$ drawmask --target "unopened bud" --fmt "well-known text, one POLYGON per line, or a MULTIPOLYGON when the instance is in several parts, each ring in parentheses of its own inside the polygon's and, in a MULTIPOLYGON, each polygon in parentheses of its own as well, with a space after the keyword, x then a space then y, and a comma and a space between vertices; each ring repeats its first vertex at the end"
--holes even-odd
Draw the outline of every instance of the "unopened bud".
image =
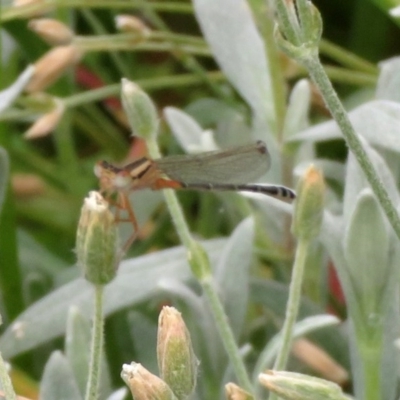
POLYGON ((321 379, 302 374, 282 371, 268 371, 259 375, 259 380, 262 385, 272 392, 276 393, 280 398, 288 400, 297 400, 301 399, 314 400, 347 400, 341 389, 337 384, 321 379))
POLYGON ((37 61, 34 65, 35 71, 29 83, 26 88, 26 92, 33 92, 42 91, 52 84, 65 73, 67 69, 76 64, 77 64, 81 57, 81 52, 75 45, 69 45, 67 46, 59 46, 52 49, 37 61))
POLYGON ((233 383, 229 383, 225 385, 225 389, 226 399, 229 400, 254 400, 254 397, 249 393, 237 385, 233 383))
POLYGON ((24 137, 27 139, 34 139, 45 136, 52 132, 58 124, 60 120, 64 113, 65 108, 63 104, 60 100, 57 100, 53 110, 43 115, 35 121, 33 125, 25 132, 24 137))
POLYGON ((319 375, 342 386, 349 380, 349 373, 327 353, 321 348, 306 339, 298 339, 293 344, 292 349, 292 353, 309 367, 318 372, 319 375))
POLYGON ((323 217, 324 195, 325 188, 322 173, 312 165, 311 165, 300 179, 297 190, 297 198, 295 205, 292 230, 295 235, 299 238, 310 240, 316 237, 319 233, 323 217))
POLYGON ((193 392, 196 384, 198 362, 193 350, 190 335, 180 313, 174 307, 163 307, 159 317, 158 328, 157 351, 158 364, 161 377, 171 388, 178 398, 186 398, 193 392))
POLYGON ((58 20, 45 18, 39 19, 34 19, 28 22, 28 27, 37 34, 50 45, 56 46, 69 44, 72 40, 74 36, 73 31, 66 25, 58 20))
POLYGON ((121 376, 124 381, 130 389, 132 395, 135 400, 177 400, 174 394, 167 384, 161 379, 155 375, 152 374, 140 364, 132 362, 130 365, 124 363, 121 376))
POLYGON ((125 111, 128 117, 129 123, 134 135, 138 136, 144 139, 148 139, 155 136, 157 134, 158 126, 158 118, 156 109, 150 97, 136 84, 124 78, 122 81, 122 103, 125 111))
POLYGON ((78 226, 76 246, 77 260, 84 273, 85 278, 90 282, 96 285, 103 285, 108 283, 115 277, 118 258, 118 236, 114 216, 109 209, 109 205, 98 192, 91 191, 84 201, 78 226))
POLYGON ((130 15, 117 15, 115 18, 115 24, 118 30, 125 32, 135 32, 139 34, 145 38, 149 36, 151 32, 150 28, 140 19, 134 16, 130 15))

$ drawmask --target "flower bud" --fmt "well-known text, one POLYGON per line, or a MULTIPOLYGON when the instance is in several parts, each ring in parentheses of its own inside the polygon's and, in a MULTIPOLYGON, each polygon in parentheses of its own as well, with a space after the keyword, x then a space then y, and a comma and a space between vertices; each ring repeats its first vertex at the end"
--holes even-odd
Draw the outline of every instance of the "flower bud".
POLYGON ((158 377, 152 374, 140 364, 132 362, 130 365, 124 363, 121 376, 130 389, 132 395, 135 400, 177 400, 172 391, 164 381, 158 377))
POLYGON ((134 135, 138 136, 144 139, 156 136, 158 128, 158 118, 156 108, 148 95, 136 84, 124 78, 122 81, 122 103, 125 111, 128 117, 129 123, 134 135))
POLYGON ((348 383, 349 376, 348 372, 321 348, 317 346, 308 340, 304 339, 298 339, 293 343, 292 350, 293 355, 302 360, 305 364, 313 369, 313 370, 318 372, 318 375, 343 386, 347 381, 348 383))
POLYGON ((272 392, 276 393, 278 396, 288 400, 297 400, 301 399, 314 400, 347 400, 341 389, 337 384, 321 379, 302 374, 282 371, 268 371, 259 375, 259 380, 263 386, 272 392))
POLYGON ((319 233, 323 217, 324 195, 324 185, 322 173, 312 165, 311 165, 300 180, 297 189, 297 198, 295 205, 292 230, 295 235, 299 238, 310 240, 316 237, 319 233))
POLYGON ((163 307, 159 317, 158 327, 157 354, 159 370, 162 378, 169 386, 178 398, 187 398, 193 391, 196 384, 198 361, 195 356, 192 346, 190 335, 182 318, 180 313, 173 307, 163 307))
POLYGON ((40 19, 34 19, 28 22, 28 27, 37 34, 45 41, 49 44, 55 46, 60 45, 64 45, 68 44, 73 40, 74 34, 72 30, 66 25, 58 20, 46 18, 42 18, 40 19))
POLYGON ((116 267, 118 260, 118 239, 117 228, 114 220, 114 216, 108 208, 108 204, 98 192, 91 191, 84 201, 78 226, 76 246, 77 259, 78 265, 82 268, 85 278, 90 282, 96 285, 103 285, 108 283, 116 276, 116 267))
POLYGON ((66 46, 59 46, 52 49, 39 59, 34 65, 35 71, 31 79, 26 88, 26 92, 33 92, 42 91, 52 84, 65 73, 68 68, 76 64, 81 59, 81 53, 76 46, 72 45, 66 46))
POLYGON ((117 15, 115 18, 115 24, 118 30, 125 32, 135 32, 139 34, 144 38, 148 37, 151 32, 150 28, 140 19, 134 16, 130 15, 117 15))
POLYGON ((58 100, 55 103, 54 109, 38 118, 30 128, 25 132, 24 137, 27 139, 34 139, 45 136, 52 132, 58 124, 60 120, 64 113, 65 108, 62 102, 58 100))
POLYGON ((233 383, 229 383, 225 385, 225 389, 226 399, 229 400, 254 400, 254 397, 249 393, 237 385, 233 383))

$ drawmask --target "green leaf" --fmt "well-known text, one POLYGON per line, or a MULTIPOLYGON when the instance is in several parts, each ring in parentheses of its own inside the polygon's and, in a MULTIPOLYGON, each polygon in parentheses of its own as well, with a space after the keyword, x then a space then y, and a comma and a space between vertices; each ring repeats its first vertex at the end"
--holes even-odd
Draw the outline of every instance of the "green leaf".
POLYGON ((400 86, 400 59, 397 57, 379 63, 380 69, 380 73, 377 84, 376 93, 376 98, 383 100, 390 100, 396 102, 400 102, 400 92, 398 89, 400 86))
MULTIPOLYGON (((377 100, 364 104, 353 110, 348 114, 351 122, 356 132, 366 139, 370 144, 400 153, 400 104, 394 102, 383 100, 377 100)), ((341 139, 342 135, 335 121, 331 120, 317 125, 316 125, 304 131, 294 135, 289 139, 292 141, 326 141, 334 139, 341 139)))
MULTIPOLYGON (((370 189, 366 189, 360 194, 350 219, 344 242, 345 256, 352 282, 352 286, 359 301, 357 309, 365 314, 356 318, 356 322, 360 317, 365 322, 369 320, 374 313, 378 317, 388 305, 381 304, 384 297, 384 293, 390 283, 389 256, 389 241, 388 228, 386 225, 382 211, 375 197, 372 193, 370 189)), ((352 311, 352 304, 349 304, 350 311, 352 311)))
MULTIPOLYGON (((349 223, 355 205, 362 190, 370 187, 365 177, 364 173, 360 167, 354 156, 350 152, 347 163, 346 181, 343 205, 343 213, 345 225, 349 223)), ((391 199, 394 204, 399 204, 400 200, 400 195, 398 191, 397 186, 392 173, 389 169, 385 161, 380 154, 371 147, 363 140, 363 146, 368 156, 375 167, 376 172, 383 183, 391 199)))
MULTIPOLYGON (((0 340, 0 345, 4 357, 8 358, 29 350, 61 335, 65 332, 66 322, 69 308, 74 304, 85 317, 89 318, 92 312, 93 290, 82 277, 67 284, 35 303, 19 316, 14 322, 4 333, 0 340)), ((105 315, 109 315, 114 312, 147 300, 153 297, 159 281, 166 278, 187 281, 193 278, 188 266, 186 256, 186 250, 180 246, 175 248, 147 255, 123 262, 120 267, 116 278, 105 288, 105 315)), ((203 243, 213 263, 220 254, 220 248, 226 240, 216 239, 203 243)))
POLYGON ((232 84, 259 117, 266 115, 269 121, 273 121, 274 116, 272 93, 268 62, 263 42, 257 29, 249 7, 245 1, 241 0, 232 1, 228 0, 195 0, 194 4, 196 16, 203 33, 219 65, 232 84))
POLYGON ((311 91, 309 82, 305 78, 296 83, 290 95, 289 102, 285 118, 284 135, 286 140, 296 133, 300 130, 303 130, 309 125, 308 116, 311 98, 311 91))
POLYGON ((164 110, 164 115, 171 130, 183 149, 187 152, 191 152, 211 150, 215 150, 217 148, 213 140, 209 145, 211 146, 204 145, 203 141, 205 133, 199 124, 189 115, 183 111, 173 107, 166 107, 164 110))
POLYGON ((84 319, 84 318, 76 307, 71 307, 68 316, 65 341, 65 355, 70 365, 78 387, 82 396, 84 396, 86 389, 86 384, 88 376, 89 364, 90 338, 90 329, 88 321, 84 319))
POLYGON ((82 399, 76 382, 72 372, 71 368, 63 354, 59 351, 53 352, 45 366, 40 388, 40 400, 77 400, 82 399))
POLYGON ((6 89, 0 92, 0 114, 11 105, 24 89, 27 84, 32 76, 34 72, 34 66, 28 66, 20 75, 14 83, 6 89))
POLYGON ((252 254, 254 234, 254 222, 252 218, 247 218, 239 224, 222 250, 222 254, 215 271, 215 278, 222 301, 232 329, 238 339, 242 331, 246 313, 248 307, 249 275, 252 258, 252 254))

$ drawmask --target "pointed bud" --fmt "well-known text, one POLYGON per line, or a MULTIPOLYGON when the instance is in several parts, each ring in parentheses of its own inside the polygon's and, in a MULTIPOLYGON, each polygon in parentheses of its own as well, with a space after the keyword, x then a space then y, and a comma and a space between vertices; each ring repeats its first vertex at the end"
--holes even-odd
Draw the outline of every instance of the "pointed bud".
POLYGON ((229 383, 225 385, 225 389, 226 399, 229 400, 254 400, 254 397, 249 393, 237 385, 233 383, 229 383))
POLYGON ((46 18, 39 19, 34 19, 28 22, 28 27, 37 34, 45 41, 49 44, 55 46, 64 45, 68 44, 73 40, 74 34, 72 30, 66 25, 58 20, 46 18))
POLYGON ((116 268, 118 260, 118 238, 117 229, 113 215, 109 209, 108 204, 98 192, 91 191, 84 201, 78 226, 76 246, 77 259, 78 265, 82 268, 85 278, 90 282, 96 285, 103 285, 108 283, 116 276, 116 268))
POLYGON ((349 376, 348 372, 322 349, 306 339, 298 339, 293 343, 292 350, 293 354, 314 370, 318 372, 319 375, 342 386, 349 380, 349 376))
POLYGON ((158 118, 156 108, 148 95, 136 84, 124 78, 122 81, 122 103, 125 111, 128 117, 129 123, 132 130, 133 134, 142 138, 147 139, 156 135, 158 130, 158 118))
POLYGON ((43 115, 35 121, 33 125, 25 132, 24 137, 27 139, 34 139, 45 136, 52 132, 58 124, 64 113, 65 108, 63 103, 60 100, 55 101, 55 106, 53 110, 43 115))
POLYGON ((288 400, 297 400, 301 399, 314 400, 347 400, 341 389, 337 384, 321 379, 302 374, 280 371, 268 371, 259 375, 259 380, 263 386, 272 392, 276 393, 280 398, 288 400))
POLYGON ((180 313, 173 307, 163 307, 159 317, 157 347, 157 354, 159 369, 162 378, 171 388, 178 398, 186 398, 193 392, 196 384, 198 361, 196 358, 192 347, 190 335, 182 318, 180 313))
POLYGON ((82 55, 76 46, 72 45, 67 46, 59 46, 52 49, 39 59, 34 65, 35 71, 31 79, 26 88, 26 92, 35 92, 44 90, 58 79, 72 66, 78 63, 82 55))
POLYGON ((311 165, 302 177, 299 182, 297 190, 297 198, 295 205, 292 229, 294 234, 299 238, 310 240, 316 237, 319 233, 323 217, 324 197, 325 188, 322 173, 312 165, 311 165))
POLYGON ((135 400, 177 400, 172 391, 164 381, 158 377, 152 374, 140 364, 132 362, 130 365, 124 363, 121 376, 124 381, 130 389, 132 395, 135 400))
POLYGON ((36 174, 14 173, 11 178, 11 181, 13 192, 16 198, 25 199, 30 198, 34 198, 39 196, 43 196, 46 189, 46 185, 43 179, 36 174))
POLYGON ((142 20, 134 16, 130 15, 117 15, 115 18, 115 24, 118 30, 125 32, 134 32, 140 34, 144 38, 150 36, 151 30, 142 20))

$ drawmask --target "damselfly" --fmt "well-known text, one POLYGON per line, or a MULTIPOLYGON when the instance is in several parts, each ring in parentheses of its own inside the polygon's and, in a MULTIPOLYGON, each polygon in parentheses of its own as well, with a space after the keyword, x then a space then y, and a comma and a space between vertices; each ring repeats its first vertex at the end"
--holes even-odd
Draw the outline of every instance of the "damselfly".
POLYGON ((101 192, 109 199, 113 193, 117 194, 116 202, 117 212, 116 220, 120 222, 119 215, 120 210, 126 210, 128 217, 134 228, 134 233, 124 247, 125 251, 134 240, 138 231, 138 224, 133 210, 129 202, 128 192, 148 188, 154 190, 158 190, 167 188, 215 191, 245 191, 259 193, 278 198, 285 201, 291 201, 296 197, 294 191, 283 186, 256 184, 248 183, 256 180, 270 168, 270 159, 267 148, 264 142, 258 140, 256 143, 215 151, 206 152, 194 155, 177 155, 154 160, 148 157, 142 157, 123 167, 117 167, 105 161, 101 161, 96 165, 95 172, 99 179, 101 192))

